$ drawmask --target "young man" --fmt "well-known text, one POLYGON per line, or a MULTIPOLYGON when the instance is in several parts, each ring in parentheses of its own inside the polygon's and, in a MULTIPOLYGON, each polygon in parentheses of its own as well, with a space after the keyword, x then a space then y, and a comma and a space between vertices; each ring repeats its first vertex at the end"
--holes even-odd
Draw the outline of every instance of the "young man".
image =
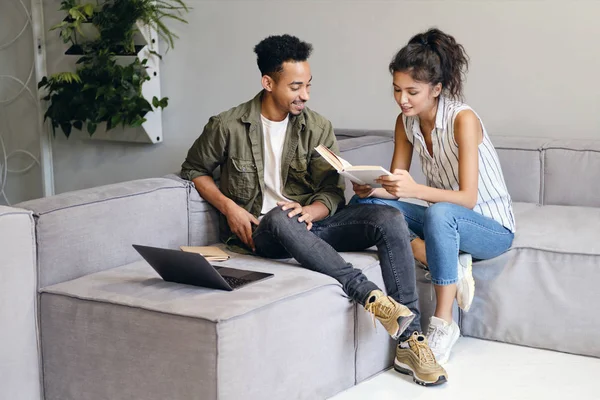
POLYGON ((339 154, 331 122, 306 107, 312 79, 308 58, 313 46, 289 35, 267 37, 255 47, 263 90, 252 100, 212 117, 190 150, 182 167, 182 177, 193 181, 200 195, 221 212, 221 238, 225 243, 241 245, 259 256, 270 258, 295 258, 303 267, 331 276, 340 282, 346 294, 362 305, 380 321, 392 337, 400 340, 396 353, 396 369, 412 373, 418 384, 433 385, 447 382, 447 373, 436 362, 423 335, 419 334, 420 324, 413 259, 407 226, 402 214, 393 208, 377 205, 344 206, 343 179, 314 149, 321 143, 339 154), (354 268, 339 255, 337 251, 359 251, 377 245, 387 296, 358 269, 354 268), (212 174, 220 166, 220 187, 216 186, 212 174))

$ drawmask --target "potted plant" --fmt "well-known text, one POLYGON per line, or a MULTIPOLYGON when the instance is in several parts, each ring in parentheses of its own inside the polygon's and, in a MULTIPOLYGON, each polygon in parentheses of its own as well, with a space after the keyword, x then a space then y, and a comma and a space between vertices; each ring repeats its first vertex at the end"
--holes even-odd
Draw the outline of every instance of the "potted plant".
MULTIPOLYGON (((116 62, 123 56, 136 56, 142 46, 136 45, 135 38, 140 29, 153 29, 170 47, 174 47, 174 39, 178 37, 164 24, 164 19, 168 18, 186 23, 181 14, 189 9, 181 0, 100 0, 96 3, 81 3, 77 0, 62 0, 60 9, 67 12, 66 18, 51 29, 60 31, 60 36, 65 43, 72 43, 66 54, 79 54, 76 72, 64 72, 45 77, 39 82, 38 87, 47 89, 47 95, 43 98, 50 103, 44 117, 50 119, 54 134, 59 127, 68 138, 74 128, 80 130, 86 129, 90 136, 94 134, 99 124, 106 123, 107 132, 118 125, 125 127, 139 127, 146 121, 145 115, 154 109, 168 106, 168 98, 146 99, 142 94, 142 86, 152 78, 146 71, 148 59, 136 57, 130 63, 116 62), (98 31, 96 37, 90 39, 82 28, 91 25, 98 31)), ((160 57, 156 52, 150 50, 147 54, 160 57)))

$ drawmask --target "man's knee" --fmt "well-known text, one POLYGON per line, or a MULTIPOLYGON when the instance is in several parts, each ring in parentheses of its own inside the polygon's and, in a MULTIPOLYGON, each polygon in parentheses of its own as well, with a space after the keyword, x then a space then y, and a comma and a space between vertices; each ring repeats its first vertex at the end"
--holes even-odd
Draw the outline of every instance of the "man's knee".
POLYGON ((279 207, 276 207, 263 216, 260 222, 260 225, 263 226, 272 232, 280 232, 282 228, 289 228, 293 229, 297 226, 301 226, 305 228, 305 223, 298 222, 299 215, 291 218, 287 215, 293 210, 283 210, 279 207))
POLYGON ((260 222, 261 225, 265 225, 273 227, 281 226, 281 224, 286 224, 290 218, 286 216, 289 211, 285 211, 278 207, 273 208, 273 209, 263 216, 260 222))
POLYGON ((383 205, 374 205, 377 209, 375 223, 387 232, 395 232, 401 235, 408 235, 408 227, 403 213, 399 210, 391 206, 383 205))

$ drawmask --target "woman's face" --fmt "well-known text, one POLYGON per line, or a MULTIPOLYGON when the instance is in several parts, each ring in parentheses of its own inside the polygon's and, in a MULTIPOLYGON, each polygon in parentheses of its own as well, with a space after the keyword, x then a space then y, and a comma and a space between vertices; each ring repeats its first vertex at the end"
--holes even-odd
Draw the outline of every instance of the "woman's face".
POLYGON ((396 101, 400 107, 404 116, 412 116, 426 114, 436 105, 436 99, 439 95, 441 91, 441 84, 431 85, 431 84, 414 80, 408 72, 400 72, 398 71, 393 73, 393 78, 394 96, 396 101))

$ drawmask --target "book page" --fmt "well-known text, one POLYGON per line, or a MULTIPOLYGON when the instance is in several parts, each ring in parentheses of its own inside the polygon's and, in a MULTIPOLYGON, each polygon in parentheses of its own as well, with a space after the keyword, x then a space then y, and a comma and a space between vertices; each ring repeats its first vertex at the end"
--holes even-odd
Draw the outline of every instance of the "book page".
POLYGON ((351 164, 339 156, 338 156, 325 146, 321 144, 314 149, 331 165, 339 172, 345 168, 353 166, 351 164))
POLYGON ((375 180, 384 175, 392 175, 391 173, 382 167, 378 166, 353 166, 340 173, 352 181, 358 184, 367 184, 374 188, 380 188, 381 184, 377 183, 375 180))

